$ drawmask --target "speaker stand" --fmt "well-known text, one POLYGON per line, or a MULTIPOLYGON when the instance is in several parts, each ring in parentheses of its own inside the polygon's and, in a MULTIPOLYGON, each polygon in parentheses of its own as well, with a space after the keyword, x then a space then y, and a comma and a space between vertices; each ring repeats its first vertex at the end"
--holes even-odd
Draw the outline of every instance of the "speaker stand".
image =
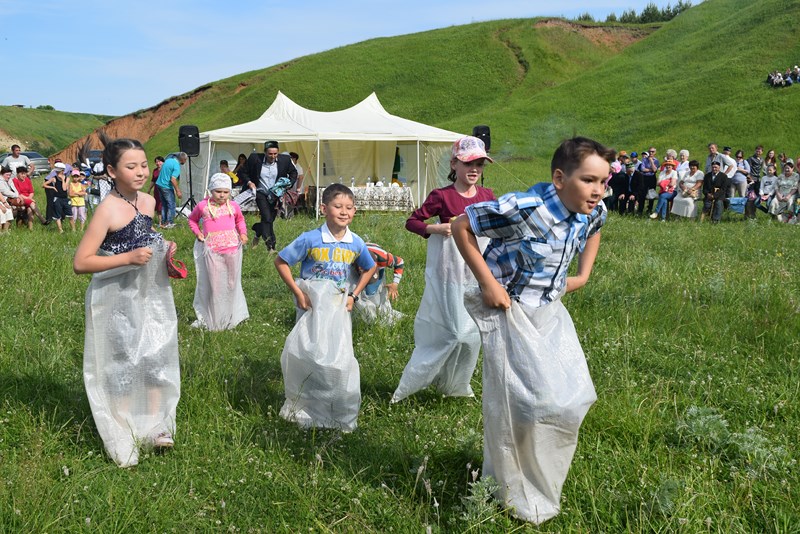
POLYGON ((187 156, 188 161, 189 177, 189 197, 183 205, 178 212, 178 216, 182 215, 188 219, 188 215, 183 213, 188 206, 189 210, 189 214, 198 205, 194 198, 193 194, 192 167, 191 161, 191 157, 187 156))

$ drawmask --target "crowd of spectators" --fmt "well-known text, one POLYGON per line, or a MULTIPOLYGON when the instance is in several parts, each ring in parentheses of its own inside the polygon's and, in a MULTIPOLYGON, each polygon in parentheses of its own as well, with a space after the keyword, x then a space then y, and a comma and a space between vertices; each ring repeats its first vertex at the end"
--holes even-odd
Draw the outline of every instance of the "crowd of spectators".
POLYGON ((731 147, 725 146, 720 153, 717 143, 710 143, 704 165, 696 159, 690 159, 689 150, 667 150, 665 159, 660 162, 655 146, 640 153, 621 151, 613 164, 604 201, 609 209, 623 215, 637 215, 665 221, 671 216, 703 219, 708 216, 717 223, 726 209, 741 213, 747 218, 755 218, 758 209, 780 221, 796 224, 800 221, 800 198, 798 194, 800 157, 795 160, 783 153, 777 156, 775 150, 769 150, 764 157, 764 146, 758 145, 751 156, 746 158, 743 150, 738 150, 731 157, 731 147))
POLYGON ((783 73, 779 70, 775 70, 769 73, 765 82, 772 87, 786 87, 791 86, 796 83, 800 82, 800 66, 796 65, 792 68, 787 68, 783 73))
POLYGON ((8 157, 0 165, 0 232, 9 230, 13 221, 19 226, 27 226, 32 231, 35 219, 45 226, 53 223, 63 233, 62 221, 67 220, 74 232, 79 226, 82 231, 87 218, 88 196, 92 189, 92 171, 87 164, 65 163, 59 159, 55 159, 51 170, 43 179, 40 185, 34 183, 31 177, 34 169, 28 162, 10 161, 8 157), (35 191, 38 186, 44 189, 46 201, 45 213, 43 216, 35 199, 35 191))

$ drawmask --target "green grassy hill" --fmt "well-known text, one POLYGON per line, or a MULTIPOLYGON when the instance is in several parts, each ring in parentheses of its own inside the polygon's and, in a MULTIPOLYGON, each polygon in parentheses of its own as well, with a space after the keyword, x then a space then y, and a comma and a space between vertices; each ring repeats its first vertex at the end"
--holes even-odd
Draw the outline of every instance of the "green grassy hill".
MULTIPOLYGON (((45 155, 49 155, 62 149, 77 138, 81 137, 102 126, 113 117, 110 116, 13 107, 14 106, 0 106, 0 130, 10 138, 17 140, 27 149, 38 151, 45 155)), ((11 147, 0 141, 0 152, 8 151, 11 147)))

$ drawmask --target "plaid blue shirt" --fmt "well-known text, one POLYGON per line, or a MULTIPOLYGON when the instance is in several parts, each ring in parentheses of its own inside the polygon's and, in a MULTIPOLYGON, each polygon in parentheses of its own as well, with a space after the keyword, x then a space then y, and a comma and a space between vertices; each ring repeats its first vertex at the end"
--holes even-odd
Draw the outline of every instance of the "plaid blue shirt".
POLYGON ((493 275, 506 289, 512 298, 532 307, 540 307, 558 299, 565 292, 568 267, 574 256, 583 251, 587 240, 597 232, 606 220, 607 209, 601 201, 590 215, 569 212, 557 195, 555 187, 550 182, 536 184, 526 192, 511 193, 504 195, 497 200, 473 204, 465 209, 473 232, 477 236, 489 237, 491 241, 484 253, 484 257, 493 275))

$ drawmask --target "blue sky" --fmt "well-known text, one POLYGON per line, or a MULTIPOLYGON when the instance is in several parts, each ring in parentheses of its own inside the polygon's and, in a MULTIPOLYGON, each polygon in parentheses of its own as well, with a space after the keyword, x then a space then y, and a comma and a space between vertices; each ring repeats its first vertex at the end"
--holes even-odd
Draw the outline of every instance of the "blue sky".
MULTIPOLYGON (((22 104, 26 106, 53 105, 57 110, 118 115, 130 113, 207 83, 243 72, 264 68, 287 60, 376 37, 392 36, 487 20, 544 16, 563 16, 571 18, 587 12, 602 21, 611 11, 619 15, 628 8, 640 13, 650 0, 583 0, 568 2, 529 0, 407 0, 403 2, 339 0, 331 1, 316 0, 288 2, 244 0, 240 1, 182 0, 156 2, 152 0, 0 0, 0 53, 4 59, 4 78, 0 84, 0 105, 22 104)), ((655 1, 663 7, 668 1, 655 1)))

